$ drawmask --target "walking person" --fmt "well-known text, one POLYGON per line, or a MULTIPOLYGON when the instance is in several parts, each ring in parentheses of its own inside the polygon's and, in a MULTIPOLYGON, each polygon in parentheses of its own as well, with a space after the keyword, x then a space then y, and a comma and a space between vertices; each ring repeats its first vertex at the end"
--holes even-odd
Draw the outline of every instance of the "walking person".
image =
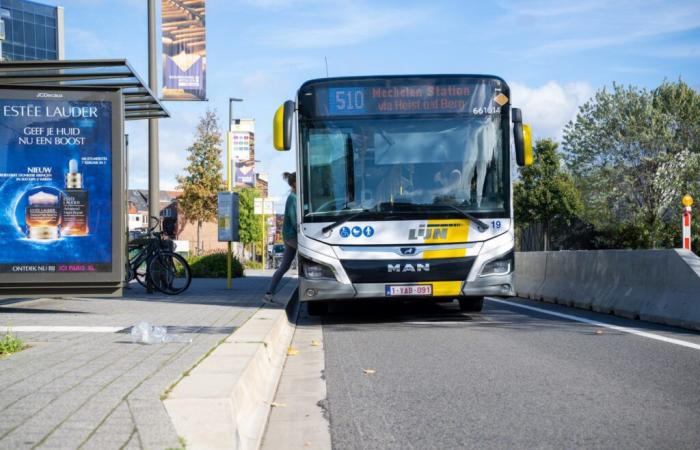
POLYGON ((283 276, 289 269, 296 255, 297 249, 297 231, 296 224, 297 220, 296 201, 296 173, 283 172, 283 177, 292 190, 286 200, 282 233, 284 244, 284 251, 280 265, 273 275, 271 282, 264 297, 264 301, 268 303, 276 303, 273 298, 277 290, 280 281, 283 276))

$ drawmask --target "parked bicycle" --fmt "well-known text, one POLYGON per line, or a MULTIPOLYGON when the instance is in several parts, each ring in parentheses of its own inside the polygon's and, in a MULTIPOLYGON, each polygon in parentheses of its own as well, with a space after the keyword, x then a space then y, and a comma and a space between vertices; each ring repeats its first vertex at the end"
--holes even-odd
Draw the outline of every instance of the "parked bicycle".
POLYGON ((151 217, 152 222, 155 221, 155 225, 150 228, 144 237, 133 240, 129 244, 129 261, 127 265, 127 283, 134 279, 146 288, 150 285, 161 292, 170 295, 176 295, 182 293, 190 286, 192 277, 191 270, 185 258, 175 252, 174 244, 171 240, 163 238, 163 233, 154 231, 160 223, 160 219, 151 217))

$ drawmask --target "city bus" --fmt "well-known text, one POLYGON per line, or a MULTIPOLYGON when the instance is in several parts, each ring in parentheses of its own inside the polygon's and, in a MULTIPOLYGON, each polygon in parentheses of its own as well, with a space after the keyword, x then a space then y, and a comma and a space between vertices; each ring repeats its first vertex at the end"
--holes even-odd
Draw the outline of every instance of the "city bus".
POLYGON ((523 123, 520 109, 510 107, 510 88, 500 77, 483 75, 328 77, 309 81, 300 86, 295 101, 286 101, 277 109, 273 122, 273 139, 276 150, 289 151, 296 136, 299 297, 313 315, 326 313, 329 302, 369 298, 457 300, 462 311, 478 312, 482 309, 484 296, 514 296, 514 237, 511 170, 511 129, 515 159, 519 166, 532 164, 531 128, 523 123))

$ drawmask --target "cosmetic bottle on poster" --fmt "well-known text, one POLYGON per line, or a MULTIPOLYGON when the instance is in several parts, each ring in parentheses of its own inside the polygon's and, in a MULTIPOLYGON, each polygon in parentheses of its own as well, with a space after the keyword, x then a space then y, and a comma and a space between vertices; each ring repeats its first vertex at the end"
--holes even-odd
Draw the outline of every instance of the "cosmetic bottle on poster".
POLYGON ((88 192, 84 189, 82 173, 78 172, 78 161, 72 158, 69 163, 69 171, 66 176, 66 189, 64 190, 62 206, 62 221, 61 236, 84 236, 89 233, 88 220, 88 209, 89 205, 88 192))
POLYGON ((59 227, 61 220, 59 204, 59 197, 51 193, 42 190, 28 197, 28 202, 25 213, 25 221, 27 229, 27 237, 32 240, 47 240, 58 239, 59 235, 59 227))

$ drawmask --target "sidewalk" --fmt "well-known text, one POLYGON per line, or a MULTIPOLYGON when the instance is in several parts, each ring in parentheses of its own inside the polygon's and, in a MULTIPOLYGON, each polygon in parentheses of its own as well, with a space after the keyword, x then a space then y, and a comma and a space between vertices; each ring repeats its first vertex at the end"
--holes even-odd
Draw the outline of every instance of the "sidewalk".
MULTIPOLYGON (((181 296, 149 295, 138 285, 133 285, 121 299, 45 299, 16 302, 0 302, 0 331, 4 332, 8 325, 17 330, 27 326, 43 326, 37 331, 15 333, 32 347, 0 361, 0 448, 95 448, 162 449, 183 447, 160 399, 163 393, 212 349, 258 310, 272 271, 256 271, 241 279, 235 279, 233 291, 225 290, 225 280, 195 279, 190 289, 181 296), (130 326, 141 321, 168 326, 168 332, 193 338, 192 343, 174 343, 143 345, 131 343, 130 326), (60 331, 62 326, 81 327, 69 332, 60 331)), ((285 278, 284 283, 296 283, 295 279, 285 278)))

